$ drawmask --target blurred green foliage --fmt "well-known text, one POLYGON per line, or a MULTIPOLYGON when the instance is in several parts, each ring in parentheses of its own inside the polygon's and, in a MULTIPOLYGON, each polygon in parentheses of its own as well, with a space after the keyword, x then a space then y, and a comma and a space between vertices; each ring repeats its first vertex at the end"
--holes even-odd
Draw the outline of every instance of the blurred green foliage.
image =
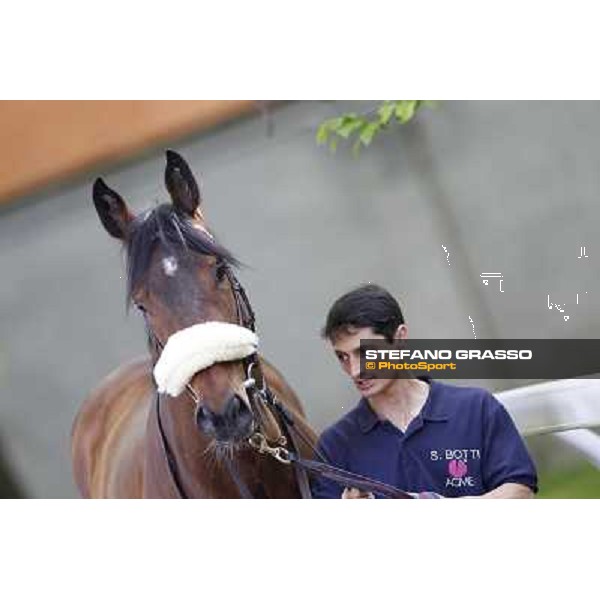
POLYGON ((566 470, 542 472, 539 478, 539 492, 536 498, 576 499, 600 498, 600 471, 593 466, 586 463, 577 466, 566 470))
POLYGON ((329 145, 330 151, 334 153, 340 140, 354 140, 352 147, 355 154, 359 152, 361 147, 369 146, 377 134, 396 125, 401 125, 409 122, 422 107, 427 106, 431 107, 435 105, 435 101, 419 100, 385 100, 376 109, 365 114, 349 113, 324 121, 317 130, 316 140, 319 145, 329 145))

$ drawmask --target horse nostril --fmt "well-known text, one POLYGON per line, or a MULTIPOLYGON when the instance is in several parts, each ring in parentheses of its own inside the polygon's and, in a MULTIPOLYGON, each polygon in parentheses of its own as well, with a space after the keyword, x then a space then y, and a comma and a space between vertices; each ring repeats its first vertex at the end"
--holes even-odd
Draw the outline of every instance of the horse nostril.
POLYGON ((198 405, 195 414, 195 418, 196 424, 199 430, 205 433, 209 434, 214 432, 214 423, 210 412, 201 405, 198 405))
POLYGON ((242 410, 245 405, 241 399, 237 394, 230 397, 225 407, 224 416, 232 420, 235 420, 242 410))
POLYGON ((237 394, 233 394, 226 402, 222 413, 216 413, 207 407, 200 405, 196 406, 195 419, 197 427, 203 433, 214 437, 218 440, 229 440, 242 439, 250 433, 253 421, 252 413, 246 404, 237 394))
POLYGON ((226 406, 224 415, 225 419, 236 433, 243 436, 248 433, 253 419, 251 410, 238 394, 234 394, 229 399, 226 406))

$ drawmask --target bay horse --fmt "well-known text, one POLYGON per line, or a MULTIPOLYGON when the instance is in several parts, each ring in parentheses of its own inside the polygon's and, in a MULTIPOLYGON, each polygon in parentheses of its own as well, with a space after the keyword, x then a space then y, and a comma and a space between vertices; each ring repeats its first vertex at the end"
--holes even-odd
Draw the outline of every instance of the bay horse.
POLYGON ((71 443, 74 476, 81 495, 90 498, 284 498, 307 497, 308 479, 284 458, 291 449, 301 457, 311 457, 316 436, 305 420, 305 413, 296 395, 279 372, 257 352, 253 310, 233 271, 240 262, 212 236, 200 207, 201 199, 198 185, 186 161, 174 151, 166 151, 165 185, 172 201, 134 216, 121 196, 98 178, 93 186, 93 202, 105 230, 124 245, 127 258, 127 301, 141 312, 147 332, 150 356, 131 362, 108 375, 87 399, 74 420, 71 443), (297 434, 290 437, 285 423, 292 421, 297 434))

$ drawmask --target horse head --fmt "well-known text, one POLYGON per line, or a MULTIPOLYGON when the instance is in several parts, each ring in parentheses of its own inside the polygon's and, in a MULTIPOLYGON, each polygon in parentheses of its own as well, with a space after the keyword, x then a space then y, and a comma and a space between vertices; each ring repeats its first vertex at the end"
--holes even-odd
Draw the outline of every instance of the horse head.
POLYGON ((235 442, 248 438, 254 427, 251 402, 245 386, 251 375, 245 371, 255 363, 257 340, 253 330, 253 315, 244 293, 231 270, 240 264, 230 252, 218 243, 211 232, 200 209, 201 199, 200 189, 188 165, 182 157, 173 151, 166 151, 165 183, 171 201, 136 215, 132 214, 123 198, 99 179, 94 183, 93 200, 100 219, 107 232, 124 243, 127 259, 127 300, 143 314, 154 365, 154 375, 159 393, 171 395, 170 402, 189 402, 189 395, 196 401, 196 421, 200 430, 221 442, 235 442))

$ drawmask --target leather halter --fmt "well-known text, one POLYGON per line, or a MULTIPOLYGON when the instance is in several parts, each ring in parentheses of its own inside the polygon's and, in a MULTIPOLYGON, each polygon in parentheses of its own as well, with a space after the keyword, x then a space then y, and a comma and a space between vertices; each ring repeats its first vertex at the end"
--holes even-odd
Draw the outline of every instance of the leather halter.
MULTIPOLYGON (((243 384, 247 394, 254 424, 252 433, 245 441, 260 454, 268 454, 282 463, 291 464, 290 453, 296 456, 298 452, 297 434, 312 447, 309 441, 296 429, 292 432, 290 416, 285 408, 277 400, 268 386, 261 367, 258 354, 255 353, 242 359, 246 379, 243 384), (275 441, 269 440, 264 429, 264 422, 261 412, 261 406, 270 411, 279 430, 279 434, 275 441)), ((255 332, 255 315, 244 289, 227 264, 221 265, 231 286, 235 302, 238 324, 255 332)), ((158 428, 169 471, 178 495, 182 498, 188 498, 182 483, 176 459, 164 431, 160 410, 160 395, 157 391, 156 404, 156 412, 158 428)), ((232 460, 226 454, 225 465, 242 498, 254 498, 232 460)), ((311 494, 307 471, 294 464, 296 482, 302 498, 310 498, 311 494)), ((145 319, 149 337, 161 353, 165 346, 154 332, 148 321, 146 313, 142 312, 145 319)), ((185 389, 195 403, 197 412, 202 406, 202 396, 187 382, 185 389)))

